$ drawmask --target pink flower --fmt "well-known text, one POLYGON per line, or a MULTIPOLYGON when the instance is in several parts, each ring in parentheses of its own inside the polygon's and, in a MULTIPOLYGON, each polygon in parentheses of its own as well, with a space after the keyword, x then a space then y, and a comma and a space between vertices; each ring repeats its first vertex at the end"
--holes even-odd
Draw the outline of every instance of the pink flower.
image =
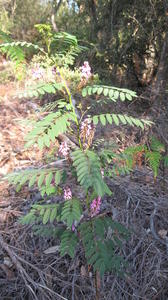
POLYGON ((87 80, 91 77, 92 73, 91 72, 91 67, 89 65, 88 61, 85 61, 82 67, 80 67, 81 73, 82 73, 82 77, 86 78, 87 80))
POLYGON ((96 128, 92 121, 87 118, 81 123, 80 137, 83 141, 83 148, 86 149, 90 147, 92 143, 94 136, 95 132, 95 128, 96 128))
POLYGON ((3 66, 6 66, 8 64, 7 60, 3 59, 2 62, 3 66))
POLYGON ((54 67, 52 69, 52 74, 55 75, 56 75, 57 69, 58 68, 54 67))
POLYGON ((88 139, 91 133, 92 130, 93 132, 94 127, 91 121, 92 120, 86 119, 81 123, 81 136, 86 138, 87 139, 88 139))
POLYGON ((99 196, 93 200, 90 205, 91 215, 91 217, 93 217, 97 215, 100 211, 101 201, 101 197, 99 196))
POLYGON ((68 146, 66 142, 62 142, 59 148, 59 154, 64 155, 62 156, 67 157, 69 153, 70 148, 68 146))
POLYGON ((32 68, 32 75, 33 79, 40 79, 44 77, 45 73, 45 69, 37 65, 33 70, 32 68))
POLYGON ((64 190, 64 199, 67 200, 73 199, 72 198, 72 193, 70 188, 69 187, 65 187, 64 190))

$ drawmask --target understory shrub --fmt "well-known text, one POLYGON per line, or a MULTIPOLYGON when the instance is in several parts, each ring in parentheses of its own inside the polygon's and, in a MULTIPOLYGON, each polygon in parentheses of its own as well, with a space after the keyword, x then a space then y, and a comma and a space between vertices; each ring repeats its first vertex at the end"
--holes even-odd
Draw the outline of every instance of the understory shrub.
POLYGON ((79 245, 83 247, 88 265, 92 266, 95 272, 100 272, 101 277, 106 271, 113 271, 118 274, 122 274, 125 263, 121 253, 123 242, 129 238, 129 230, 119 223, 113 220, 112 216, 105 211, 102 212, 101 207, 104 197, 110 197, 112 193, 106 179, 119 174, 124 174, 130 171, 132 167, 128 163, 126 153, 120 153, 115 151, 109 142, 94 138, 97 125, 105 126, 108 124, 118 126, 136 126, 143 130, 145 126, 149 126, 153 123, 144 119, 138 119, 126 114, 119 114, 108 112, 100 114, 98 109, 101 99, 107 98, 107 102, 130 101, 137 95, 134 91, 99 84, 94 81, 94 76, 88 62, 84 62, 83 66, 76 70, 78 77, 76 84, 71 86, 71 78, 67 79, 65 70, 67 66, 62 67, 57 64, 58 58, 61 52, 65 55, 71 50, 77 53, 80 48, 76 38, 65 33, 53 34, 47 32, 46 48, 24 42, 9 42, 0 46, 5 51, 16 51, 25 47, 31 47, 39 52, 40 63, 49 61, 49 75, 46 80, 48 69, 44 64, 37 64, 31 73, 34 77, 31 86, 27 86, 21 97, 39 97, 48 94, 54 94, 56 100, 44 107, 38 120, 34 121, 32 129, 25 138, 27 148, 37 146, 40 150, 55 149, 55 163, 40 169, 32 169, 16 172, 7 176, 10 183, 16 185, 17 192, 26 183, 30 188, 37 185, 43 200, 33 205, 29 213, 21 219, 21 224, 31 224, 35 233, 44 236, 57 238, 60 242, 60 255, 68 254, 73 259, 76 249, 79 245), (94 114, 90 114, 93 96, 97 98, 97 108, 94 114), (76 89, 83 99, 78 106, 74 97, 76 89), (63 37, 63 44, 54 54, 54 43, 60 41, 60 45, 63 37), (54 203, 46 203, 46 198, 54 195, 54 203), (84 110, 82 104, 86 100, 91 103, 84 110))

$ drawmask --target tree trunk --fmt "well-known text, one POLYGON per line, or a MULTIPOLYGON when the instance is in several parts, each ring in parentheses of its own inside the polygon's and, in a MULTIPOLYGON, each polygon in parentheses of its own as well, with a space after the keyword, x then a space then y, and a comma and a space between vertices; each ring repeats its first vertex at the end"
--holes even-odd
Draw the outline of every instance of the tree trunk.
POLYGON ((59 31, 55 20, 55 17, 62 3, 62 0, 60 0, 57 5, 56 7, 56 5, 54 1, 53 0, 52 8, 51 21, 53 28, 54 31, 57 32, 59 31))
POLYGON ((166 148, 166 152, 168 153, 168 91, 166 90, 166 86, 168 86, 168 31, 165 36, 161 53, 160 60, 157 73, 153 84, 151 93, 152 107, 151 109, 154 122, 155 122, 155 126, 153 130, 155 134, 157 134, 158 138, 163 142, 166 148))
MULTIPOLYGON (((165 98, 166 86, 168 78, 168 32, 167 32, 164 40, 161 55, 160 60, 156 77, 153 84, 152 91, 152 99, 154 103, 154 106, 157 105, 157 99, 161 97, 163 102, 165 102, 166 99, 165 98)), ((168 105, 167 102, 166 104, 168 105)))
POLYGON ((90 38, 94 40, 95 36, 96 37, 98 29, 98 24, 97 9, 97 1, 95 0, 88 0, 88 6, 89 12, 91 19, 91 34, 90 38))
POLYGON ((51 21, 53 29, 55 32, 58 32, 58 30, 55 20, 55 13, 53 12, 51 16, 51 21))

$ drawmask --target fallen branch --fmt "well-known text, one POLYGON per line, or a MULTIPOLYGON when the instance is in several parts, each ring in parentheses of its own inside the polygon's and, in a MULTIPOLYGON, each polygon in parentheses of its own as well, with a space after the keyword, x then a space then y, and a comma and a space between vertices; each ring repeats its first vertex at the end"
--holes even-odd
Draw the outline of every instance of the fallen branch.
MULTIPOLYGON (((35 292, 38 288, 42 293, 44 297, 45 295, 45 299, 47 299, 49 295, 48 295, 44 293, 44 289, 45 289, 56 296, 60 298, 59 299, 67 300, 67 299, 51 290, 46 286, 41 284, 36 283, 28 274, 19 261, 18 256, 15 252, 10 249, 8 245, 4 240, 2 235, 0 233, 0 244, 2 248, 3 249, 7 252, 11 260, 20 274, 24 281, 26 286, 34 296, 34 299, 38 300, 40 299, 36 296, 36 292, 35 292), (34 288, 34 290, 32 289, 34 288), (33 285, 33 288, 32 287, 33 285)), ((36 270, 38 269, 36 268, 35 268, 36 270)))

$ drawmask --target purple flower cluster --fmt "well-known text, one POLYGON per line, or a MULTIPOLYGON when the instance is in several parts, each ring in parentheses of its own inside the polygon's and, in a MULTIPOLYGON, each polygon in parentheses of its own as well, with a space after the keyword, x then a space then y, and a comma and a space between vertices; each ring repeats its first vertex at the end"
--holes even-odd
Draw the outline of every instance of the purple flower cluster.
POLYGON ((90 205, 91 215, 91 217, 93 217, 97 215, 100 211, 101 201, 101 197, 99 196, 93 200, 90 205))
POLYGON ((64 188, 64 198, 65 200, 69 200, 72 199, 72 191, 71 190, 68 186, 64 188))
POLYGON ((90 135, 94 128, 93 124, 92 124, 91 120, 87 119, 85 119, 81 124, 81 137, 86 137, 84 138, 88 139, 90 135))
POLYGON ((88 80, 91 76, 92 74, 91 72, 91 68, 88 61, 85 61, 82 67, 80 67, 80 69, 82 74, 82 78, 83 77, 88 80))
POLYGON ((68 146, 66 142, 62 142, 59 148, 59 151, 58 151, 60 155, 64 155, 62 156, 67 157, 69 153, 70 148, 68 146))
POLYGON ((40 79, 44 77, 45 73, 45 69, 37 65, 36 64, 35 68, 32 69, 32 75, 33 79, 36 79, 34 80, 39 79, 40 79))

